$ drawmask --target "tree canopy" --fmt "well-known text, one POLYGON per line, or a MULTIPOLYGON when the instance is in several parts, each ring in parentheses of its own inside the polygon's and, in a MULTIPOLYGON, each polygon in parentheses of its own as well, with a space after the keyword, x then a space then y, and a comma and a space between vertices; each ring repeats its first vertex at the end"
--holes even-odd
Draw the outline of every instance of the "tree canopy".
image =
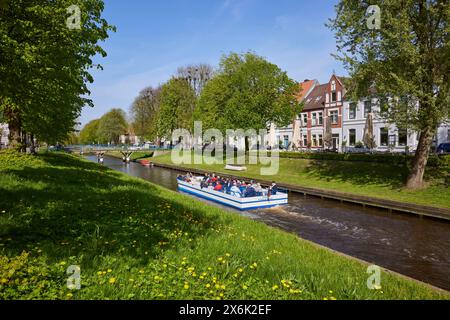
POLYGON ((170 138, 174 130, 183 128, 186 129, 191 129, 193 123, 192 121, 192 117, 197 101, 195 92, 189 83, 189 82, 184 79, 174 77, 162 86, 160 97, 160 111, 159 109, 157 124, 159 137, 163 137, 170 138))
POLYGON ((97 134, 100 143, 105 143, 118 144, 120 141, 120 136, 126 134, 128 130, 128 125, 126 119, 126 115, 124 111, 120 109, 113 109, 99 119, 97 134))
POLYGON ((195 120, 202 120, 204 128, 216 128, 224 132, 228 129, 266 129, 269 123, 273 122, 280 126, 288 125, 301 110, 301 105, 295 97, 298 93, 299 87, 297 83, 289 78, 286 73, 277 66, 269 62, 263 58, 252 53, 239 54, 233 53, 221 59, 219 71, 206 85, 201 94, 195 114, 195 120))
POLYGON ((33 133, 38 139, 52 143, 60 139, 64 139, 74 126, 83 106, 88 105, 92 106, 92 101, 88 98, 89 92, 86 84, 94 81, 89 71, 93 68, 102 68, 91 60, 95 55, 106 56, 105 52, 98 43, 106 39, 110 30, 115 29, 102 18, 103 0, 13 0, 0 8, 0 108, 3 112, 10 129, 11 146, 16 147, 21 146, 23 132, 33 133), (75 4, 80 10, 80 29, 69 28, 67 22, 72 13, 67 9, 75 4))
POLYGON ((135 99, 130 109, 130 114, 132 126, 136 135, 148 140, 152 140, 156 138, 157 134, 157 121, 160 104, 160 98, 161 88, 146 87, 148 88, 143 89, 135 99))
POLYGON ((80 139, 79 139, 82 144, 94 144, 99 142, 98 131, 100 120, 101 119, 95 119, 86 124, 80 132, 80 139))
POLYGON ((373 93, 382 100, 389 99, 389 107, 385 111, 385 115, 394 123, 401 127, 416 130, 420 134, 418 147, 407 185, 414 188, 422 185, 424 172, 433 138, 439 124, 449 116, 450 100, 449 86, 450 68, 450 44, 449 40, 450 2, 443 0, 387 0, 371 1, 370 5, 379 5, 370 7, 368 2, 354 0, 341 0, 336 7, 337 16, 329 22, 330 28, 335 31, 339 52, 338 59, 343 61, 352 78, 351 94, 355 100, 369 95, 373 93), (370 24, 374 18, 379 20, 377 24, 370 24))

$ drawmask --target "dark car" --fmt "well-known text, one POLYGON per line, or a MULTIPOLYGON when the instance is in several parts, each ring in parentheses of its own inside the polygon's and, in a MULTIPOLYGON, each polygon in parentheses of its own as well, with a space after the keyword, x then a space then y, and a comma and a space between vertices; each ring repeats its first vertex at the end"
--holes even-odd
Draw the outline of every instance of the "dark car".
POLYGON ((439 154, 450 153, 450 143, 443 143, 439 145, 437 149, 437 153, 439 154))

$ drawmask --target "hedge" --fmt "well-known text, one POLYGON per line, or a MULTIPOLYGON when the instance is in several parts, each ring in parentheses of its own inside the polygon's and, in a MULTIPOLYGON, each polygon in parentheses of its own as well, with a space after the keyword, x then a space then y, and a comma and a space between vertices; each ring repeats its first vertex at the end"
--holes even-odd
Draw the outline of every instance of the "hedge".
MULTIPOLYGON (((342 153, 308 153, 286 152, 280 152, 280 158, 303 159, 321 160, 342 161, 352 161, 369 162, 382 163, 394 165, 404 165, 409 164, 413 160, 414 156, 410 155, 394 154, 362 154, 350 153, 346 154, 342 153)), ((450 167, 450 155, 441 155, 439 156, 433 155, 429 157, 428 164, 429 167, 450 167)))

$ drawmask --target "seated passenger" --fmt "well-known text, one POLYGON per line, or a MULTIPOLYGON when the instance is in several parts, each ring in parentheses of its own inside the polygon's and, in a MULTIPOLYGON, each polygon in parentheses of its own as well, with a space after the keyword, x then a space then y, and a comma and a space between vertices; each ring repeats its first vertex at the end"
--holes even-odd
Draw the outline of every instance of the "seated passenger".
POLYGON ((214 188, 215 191, 222 191, 223 190, 223 186, 219 183, 218 182, 214 188))
POLYGON ((230 190, 230 194, 233 196, 237 197, 241 197, 242 195, 242 194, 239 188, 238 188, 236 183, 234 184, 233 185, 230 190))
POLYGON ((256 197, 256 193, 255 189, 251 186, 248 186, 245 192, 244 197, 248 198, 251 197, 256 197))

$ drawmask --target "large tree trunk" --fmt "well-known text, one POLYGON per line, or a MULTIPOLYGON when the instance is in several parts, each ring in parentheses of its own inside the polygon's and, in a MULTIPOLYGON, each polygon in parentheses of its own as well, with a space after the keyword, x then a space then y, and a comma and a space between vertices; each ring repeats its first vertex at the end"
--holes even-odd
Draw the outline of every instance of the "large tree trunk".
POLYGON ((22 138, 21 125, 20 117, 18 113, 10 108, 7 107, 5 110, 5 115, 7 120, 9 131, 9 147, 10 149, 14 149, 18 151, 21 151, 23 147, 23 142, 22 138))
POLYGON ((419 142, 413 162, 412 168, 410 171, 407 181, 407 188, 414 189, 421 188, 423 185, 423 180, 426 167, 433 138, 433 129, 430 127, 428 127, 422 131, 420 135, 419 142))

